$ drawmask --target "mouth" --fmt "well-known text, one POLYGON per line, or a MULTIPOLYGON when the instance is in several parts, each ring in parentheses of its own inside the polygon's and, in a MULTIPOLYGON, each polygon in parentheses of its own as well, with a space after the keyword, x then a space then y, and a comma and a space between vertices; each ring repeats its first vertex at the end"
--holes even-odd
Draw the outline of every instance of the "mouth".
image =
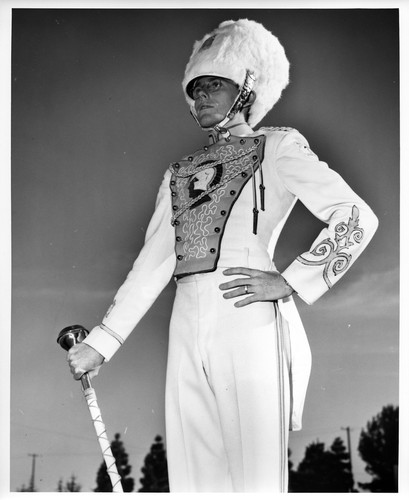
POLYGON ((200 112, 205 109, 209 109, 213 107, 212 105, 207 103, 205 103, 201 104, 198 108, 198 112, 200 112))

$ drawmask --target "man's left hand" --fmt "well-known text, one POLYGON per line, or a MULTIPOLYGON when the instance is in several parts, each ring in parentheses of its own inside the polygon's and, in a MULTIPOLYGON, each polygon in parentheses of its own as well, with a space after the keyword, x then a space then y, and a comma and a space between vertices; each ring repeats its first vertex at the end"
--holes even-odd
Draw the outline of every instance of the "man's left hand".
POLYGON ((242 307, 255 302, 273 301, 287 297, 293 293, 293 289, 277 271, 264 271, 242 267, 234 267, 224 270, 223 274, 227 276, 242 274, 246 277, 240 277, 228 282, 223 283, 218 287, 222 290, 232 290, 223 294, 224 299, 229 299, 245 295, 244 299, 233 304, 237 307, 242 307))

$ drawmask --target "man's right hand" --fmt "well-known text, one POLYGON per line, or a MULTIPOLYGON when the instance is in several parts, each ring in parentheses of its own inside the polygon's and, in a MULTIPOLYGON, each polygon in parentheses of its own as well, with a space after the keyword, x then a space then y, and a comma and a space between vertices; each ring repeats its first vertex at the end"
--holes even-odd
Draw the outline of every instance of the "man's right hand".
POLYGON ((67 360, 70 367, 70 370, 76 380, 80 379, 85 372, 88 372, 91 379, 97 375, 104 360, 104 357, 93 348, 84 343, 78 343, 70 348, 67 355, 67 360))

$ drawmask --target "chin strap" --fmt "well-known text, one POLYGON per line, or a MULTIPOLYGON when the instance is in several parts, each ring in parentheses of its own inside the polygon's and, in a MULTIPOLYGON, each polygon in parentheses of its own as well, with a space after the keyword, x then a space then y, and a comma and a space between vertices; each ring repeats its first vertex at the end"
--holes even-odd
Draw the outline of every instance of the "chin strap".
MULTIPOLYGON (((231 134, 229 130, 225 126, 234 116, 236 114, 242 110, 245 104, 249 98, 251 92, 254 86, 256 79, 254 73, 247 69, 245 80, 237 96, 230 109, 227 113, 224 119, 214 126, 205 128, 201 127, 204 130, 212 130, 225 139, 229 138, 231 134)), ((198 125, 200 126, 196 113, 193 106, 190 108, 190 112, 193 117, 198 125)))

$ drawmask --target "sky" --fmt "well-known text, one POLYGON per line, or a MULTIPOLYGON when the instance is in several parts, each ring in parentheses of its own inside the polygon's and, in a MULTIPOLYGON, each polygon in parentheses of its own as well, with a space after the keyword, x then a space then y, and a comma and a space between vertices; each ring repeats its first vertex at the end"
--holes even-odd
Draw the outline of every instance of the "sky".
MULTIPOLYGON (((378 231, 369 246, 345 277, 312 307, 296 300, 313 350, 313 365, 301 432, 291 433, 290 447, 295 465, 302 459, 306 446, 317 439, 330 445, 338 435, 346 442, 345 428, 350 426, 355 481, 369 481, 356 450, 361 430, 387 404, 399 405, 399 281, 400 273, 399 42, 398 9, 221 9, 24 9, 13 10, 11 65, 11 166, 10 170, 12 267, 10 338, 10 488, 13 492, 31 479, 31 454, 36 453, 36 486, 39 491, 54 491, 60 478, 65 481, 75 474, 84 491, 91 491, 102 459, 79 383, 71 378, 63 351, 55 341, 61 328, 78 323, 90 329, 101 320, 141 248, 160 181, 168 164, 206 144, 206 136, 191 119, 180 85, 193 42, 225 20, 245 17, 260 21, 281 40, 291 64, 291 83, 276 106, 259 125, 294 127, 304 134, 314 152, 334 169, 369 203, 381 222, 378 231)), ((94 384, 109 437, 119 432, 129 455, 137 490, 143 460, 157 434, 164 436, 164 393, 168 326, 174 292, 172 281, 114 358, 102 368, 94 384)), ((322 225, 298 203, 280 237, 275 260, 281 270, 310 245, 322 225)))

